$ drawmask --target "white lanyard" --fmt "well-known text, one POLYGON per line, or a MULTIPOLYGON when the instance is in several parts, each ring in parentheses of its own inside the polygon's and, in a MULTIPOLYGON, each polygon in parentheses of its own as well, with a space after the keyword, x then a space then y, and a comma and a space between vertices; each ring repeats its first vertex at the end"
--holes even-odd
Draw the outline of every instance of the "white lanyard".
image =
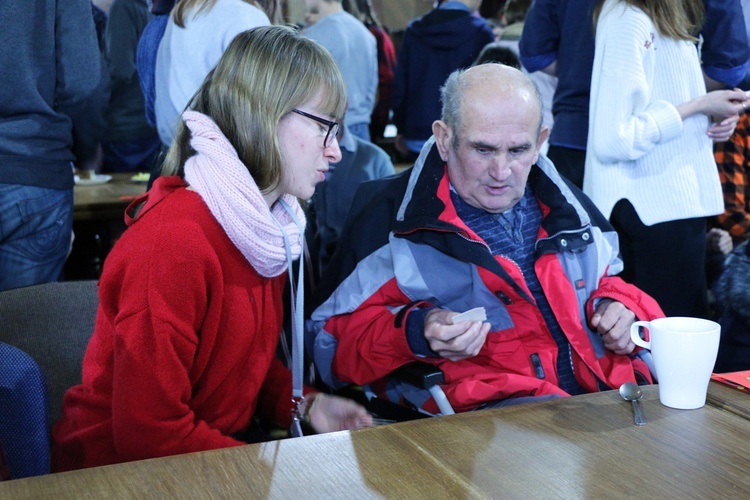
POLYGON ((292 337, 292 422, 290 431, 291 437, 299 437, 303 435, 301 424, 301 407, 304 402, 303 382, 304 360, 303 350, 304 346, 303 324, 304 304, 304 275, 303 271, 305 234, 304 229, 291 208, 282 198, 278 200, 300 230, 300 256, 297 282, 295 287, 292 263, 291 245, 282 225, 274 218, 281 231, 283 237, 287 258, 291 303, 290 301, 292 337))

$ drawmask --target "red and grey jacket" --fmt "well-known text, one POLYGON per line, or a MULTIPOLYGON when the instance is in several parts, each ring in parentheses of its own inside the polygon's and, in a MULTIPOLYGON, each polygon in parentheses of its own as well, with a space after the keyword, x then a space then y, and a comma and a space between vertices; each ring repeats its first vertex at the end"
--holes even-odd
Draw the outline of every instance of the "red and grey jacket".
MULTIPOLYGON (((316 294, 316 306, 308 326, 314 339, 313 356, 324 382, 336 387, 342 383, 370 384, 380 381, 398 367, 418 359, 440 366, 446 376, 445 393, 457 412, 472 409, 485 402, 512 397, 567 394, 557 386, 556 360, 558 349, 517 265, 501 255, 492 256, 487 244, 460 220, 450 198, 450 187, 445 165, 434 146, 425 149, 414 167, 396 176, 365 183, 360 187, 336 253, 316 294), (406 317, 414 307, 431 305, 459 312, 484 305, 491 330, 478 356, 455 362, 440 358, 422 358, 412 353, 406 338, 406 317)), ((597 299, 608 298, 621 302, 640 319, 649 320, 664 315, 656 302, 642 291, 614 276, 622 268, 615 231, 585 195, 564 181, 546 158, 541 155, 528 180, 544 214, 535 247, 535 271, 551 307, 571 346, 574 374, 586 392, 606 390, 637 379, 652 381, 647 365, 637 356, 617 355, 605 349, 600 335, 587 324, 597 299)), ((423 409, 435 410, 428 401, 423 409)))

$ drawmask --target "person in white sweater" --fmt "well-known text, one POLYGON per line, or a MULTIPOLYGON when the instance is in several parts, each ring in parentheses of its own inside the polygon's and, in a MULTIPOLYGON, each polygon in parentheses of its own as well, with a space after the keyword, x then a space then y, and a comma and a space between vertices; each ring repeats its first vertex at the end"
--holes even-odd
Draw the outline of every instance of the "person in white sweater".
POLYGON ((158 49, 155 76, 155 114, 159 136, 165 148, 171 144, 181 114, 205 78, 217 63, 227 47, 237 34, 252 28, 269 25, 277 15, 277 0, 265 0, 261 3, 253 0, 181 0, 173 10, 158 49))
POLYGON ((706 232, 705 218, 723 212, 721 185, 712 152, 712 141, 725 141, 731 135, 748 97, 740 90, 722 90, 706 93, 694 32, 702 25, 703 7, 700 0, 604 0, 597 20, 595 54, 591 84, 588 144, 583 189, 618 231, 624 267, 622 276, 655 298, 667 315, 704 316, 708 313, 704 267, 706 232))

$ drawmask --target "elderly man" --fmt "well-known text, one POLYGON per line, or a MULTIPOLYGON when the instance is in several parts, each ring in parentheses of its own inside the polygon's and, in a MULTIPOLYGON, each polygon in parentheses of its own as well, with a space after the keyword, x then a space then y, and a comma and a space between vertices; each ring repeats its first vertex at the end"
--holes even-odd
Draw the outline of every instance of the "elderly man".
MULTIPOLYGON (((630 381, 652 381, 646 363, 636 355, 628 333, 634 318, 649 319, 663 315, 655 300, 613 275, 621 270, 616 234, 583 193, 565 182, 539 150, 549 132, 541 124, 541 98, 527 75, 506 65, 488 64, 451 74, 443 89, 443 119, 433 123, 434 140, 428 142, 414 167, 398 176, 362 185, 323 286, 310 324, 315 328, 315 359, 325 381, 335 386, 340 381, 362 384, 378 382, 399 366, 419 359, 437 365, 445 372, 445 393, 456 410, 606 390, 630 381), (486 309, 486 320, 452 321, 457 314, 479 307, 486 309)), ((435 410, 434 401, 411 401, 429 411, 435 410)))

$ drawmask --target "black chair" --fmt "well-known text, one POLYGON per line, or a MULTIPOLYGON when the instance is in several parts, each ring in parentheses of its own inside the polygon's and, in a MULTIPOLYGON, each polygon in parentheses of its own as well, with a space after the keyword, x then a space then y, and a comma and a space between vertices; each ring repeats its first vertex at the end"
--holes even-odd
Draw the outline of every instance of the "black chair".
MULTIPOLYGON (((442 369, 428 363, 416 361, 402 366, 391 373, 388 378, 393 383, 405 388, 407 392, 416 392, 424 394, 423 398, 433 398, 439 409, 439 415, 451 415, 455 413, 441 386, 445 381, 442 369)), ((368 385, 363 388, 365 399, 362 404, 374 415, 390 420, 399 421, 405 421, 436 416, 417 409, 407 402, 392 400, 377 394, 371 390, 368 385)))

